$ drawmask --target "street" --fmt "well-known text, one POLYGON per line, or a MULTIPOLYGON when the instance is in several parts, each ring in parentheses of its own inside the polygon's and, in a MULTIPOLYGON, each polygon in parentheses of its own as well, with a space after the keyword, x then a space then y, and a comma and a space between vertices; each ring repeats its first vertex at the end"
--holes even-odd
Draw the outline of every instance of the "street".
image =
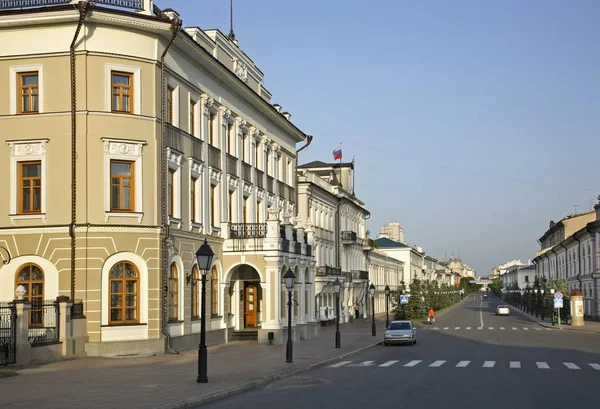
POLYGON ((391 405, 396 408, 546 408, 569 408, 575 400, 579 406, 592 405, 596 400, 595 386, 600 379, 600 334, 544 328, 511 310, 511 316, 495 316, 495 308, 502 301, 493 297, 482 299, 480 293, 469 297, 459 306, 438 317, 435 324, 419 323, 418 342, 415 346, 379 346, 325 367, 273 383, 262 389, 203 406, 209 408, 231 408, 241 404, 247 409, 269 407, 287 408, 328 407, 360 408, 391 405))

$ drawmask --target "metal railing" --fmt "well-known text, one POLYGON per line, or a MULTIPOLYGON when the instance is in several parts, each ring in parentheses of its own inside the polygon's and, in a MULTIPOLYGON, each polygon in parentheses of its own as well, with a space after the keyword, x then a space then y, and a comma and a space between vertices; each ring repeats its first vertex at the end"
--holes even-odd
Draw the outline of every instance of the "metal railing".
POLYGON ((341 274, 341 268, 337 268, 332 266, 326 266, 328 265, 324 266, 318 266, 316 269, 316 275, 319 276, 340 276, 341 274))
POLYGON ((192 158, 198 160, 202 161, 203 159, 202 154, 202 150, 203 142, 197 138, 193 138, 192 141, 192 158))
POLYGON ((355 280, 368 280, 368 271, 357 270, 353 270, 351 271, 352 275, 352 278, 355 280))
POLYGON ((296 254, 300 255, 301 253, 302 244, 298 242, 295 242, 295 254, 296 254))
POLYGON ((274 178, 270 176, 267 176, 267 186, 266 190, 271 193, 275 193, 273 188, 274 182, 274 178))
POLYGON ((349 241, 356 242, 357 236, 356 232, 352 231, 342 231, 341 234, 341 240, 344 241, 349 241))
POLYGON ((285 189, 285 185, 284 183, 280 181, 276 181, 277 189, 277 195, 282 198, 287 199, 285 196, 286 192, 285 189))
POLYGON ((248 182, 251 183, 252 179, 252 166, 244 162, 242 162, 242 178, 243 180, 248 182))
POLYGON ((166 124, 165 141, 165 145, 180 152, 183 152, 183 143, 182 139, 181 130, 177 128, 170 124, 166 124))
POLYGON ((261 238, 265 238, 267 233, 267 223, 230 223, 230 237, 233 239, 242 239, 261 238))
POLYGON ((207 147, 209 148, 208 157, 209 166, 214 168, 217 169, 221 170, 221 150, 211 145, 207 147))
POLYGON ((237 158, 234 156, 230 154, 226 154, 227 166, 227 173, 236 176, 238 176, 237 163, 237 158))
POLYGON ((256 175, 255 174, 256 179, 255 183, 258 188, 264 189, 264 172, 258 169, 255 169, 256 175))
POLYGON ((70 0, 0 0, 0 9, 23 8, 31 7, 48 6, 66 4, 70 3, 70 0))
POLYGON ((290 241, 286 239, 282 239, 281 244, 281 248, 280 250, 284 252, 290 252, 290 241))
POLYGON ((28 338, 29 341, 32 346, 58 342, 59 341, 60 323, 60 310, 58 302, 49 300, 51 301, 35 302, 35 301, 31 303, 28 338))
POLYGON ((312 246, 310 245, 306 245, 306 256, 312 256, 312 246))
POLYGON ((16 308, 13 304, 5 303, 0 303, 0 366, 10 364, 14 364, 16 360, 16 318, 17 320, 16 308))

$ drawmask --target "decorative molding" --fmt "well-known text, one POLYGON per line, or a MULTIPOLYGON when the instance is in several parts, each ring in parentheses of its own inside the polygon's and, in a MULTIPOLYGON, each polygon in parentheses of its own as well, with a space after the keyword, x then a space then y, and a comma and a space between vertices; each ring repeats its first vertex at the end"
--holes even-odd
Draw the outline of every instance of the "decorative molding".
POLYGON ((214 103, 214 99, 204 92, 201 96, 200 101, 201 101, 202 109, 204 115, 208 115, 214 103))
POLYGON ((233 70, 237 77, 241 79, 243 82, 247 82, 248 76, 248 66, 237 57, 233 57, 232 59, 233 65, 233 70))
POLYGON ((167 148, 167 152, 168 164, 177 168, 181 167, 183 156, 181 153, 171 150, 171 148, 167 148))
POLYGON ((239 179, 231 175, 227 175, 228 187, 228 188, 230 192, 234 192, 237 188, 239 184, 239 179))
POLYGON ((252 190, 252 184, 246 181, 243 181, 242 185, 244 198, 245 197, 247 197, 251 196, 252 190))
POLYGON ((257 201, 260 202, 262 202, 265 196, 265 190, 261 189, 257 187, 256 190, 257 201))
POLYGON ((246 128, 246 124, 247 124, 246 120, 245 120, 241 117, 237 117, 235 120, 236 123, 239 130, 244 129, 246 128))
POLYGON ((142 154, 143 145, 146 145, 146 142, 114 139, 106 138, 101 138, 104 143, 104 148, 106 153, 115 155, 136 156, 141 156, 142 154))
POLYGON ((267 210, 268 214, 268 220, 278 220, 281 209, 277 207, 271 207, 267 210))
POLYGON ((15 157, 24 156, 46 155, 46 146, 49 139, 45 138, 44 139, 24 141, 7 141, 10 151, 10 155, 15 157))
POLYGON ((275 201, 275 196, 273 193, 269 192, 267 194, 267 205, 270 209, 272 207, 275 201))
POLYGON ((224 106, 220 106, 222 107, 219 107, 219 113, 223 120, 223 121, 228 120, 231 116, 231 110, 228 108, 224 106))
POLYGON ((203 163, 194 159, 190 158, 189 161, 190 171, 193 177, 194 176, 199 177, 203 174, 204 165, 203 163))
POLYGON ((212 185, 217 185, 220 183, 222 175, 222 173, 220 170, 212 168, 209 168, 210 172, 210 181, 212 185))

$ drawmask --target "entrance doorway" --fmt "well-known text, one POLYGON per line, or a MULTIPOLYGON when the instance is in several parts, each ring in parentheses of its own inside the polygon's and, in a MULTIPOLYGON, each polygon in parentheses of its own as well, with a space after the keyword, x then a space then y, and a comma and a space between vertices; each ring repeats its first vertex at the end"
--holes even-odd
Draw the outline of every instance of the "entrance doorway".
POLYGON ((250 327, 255 328, 257 325, 258 295, 258 287, 257 283, 253 282, 245 282, 245 289, 244 324, 245 327, 250 327))
POLYGON ((235 328, 238 332, 246 329, 251 332, 255 332, 261 325, 264 317, 262 316, 263 302, 263 291, 260 276, 256 270, 250 265, 243 264, 235 267, 231 274, 229 294, 231 298, 230 309, 230 313, 235 316, 235 328))

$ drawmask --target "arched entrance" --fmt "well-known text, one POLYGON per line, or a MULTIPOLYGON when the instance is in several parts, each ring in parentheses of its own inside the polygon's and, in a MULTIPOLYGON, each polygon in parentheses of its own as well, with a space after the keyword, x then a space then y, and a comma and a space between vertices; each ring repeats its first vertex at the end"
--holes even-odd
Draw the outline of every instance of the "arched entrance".
POLYGON ((254 330, 260 328, 263 321, 264 301, 263 292, 260 275, 254 267, 246 264, 235 266, 230 274, 229 286, 230 306, 230 313, 234 318, 234 326, 236 330, 244 330, 242 329, 254 330))

